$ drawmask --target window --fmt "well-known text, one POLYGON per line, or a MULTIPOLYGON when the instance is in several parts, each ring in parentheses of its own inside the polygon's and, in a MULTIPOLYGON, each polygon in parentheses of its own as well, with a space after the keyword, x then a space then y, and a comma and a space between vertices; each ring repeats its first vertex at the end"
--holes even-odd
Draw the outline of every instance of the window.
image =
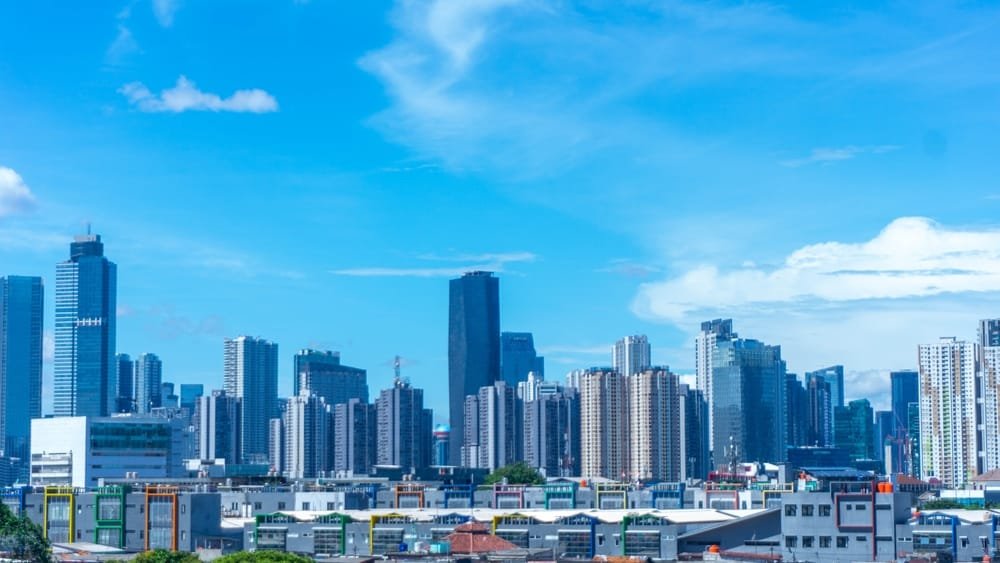
POLYGON ((797 548, 797 536, 785 536, 785 548, 797 548))
POLYGON ((310 502, 302 502, 302 506, 301 510, 306 511, 307 511, 311 510, 310 506, 310 502))
POLYGON ((859 510, 862 511, 867 509, 865 508, 867 508, 865 504, 856 504, 855 506, 855 510, 859 510))
POLYGON ((796 516, 797 512, 797 505, 791 504, 785 506, 784 512, 786 517, 792 517, 796 516))
POLYGON ((180 512, 181 514, 185 514, 186 512, 186 504, 181 504, 180 507, 180 512))
POLYGON ((960 545, 963 549, 964 548, 968 547, 969 543, 968 537, 964 536, 960 536, 960 545))
POLYGON ((819 536, 819 548, 831 548, 832 539, 830 536, 819 536))
POLYGON ((278 510, 285 510, 286 508, 286 503, 282 501, 279 501, 278 504, 278 510))
POLYGON ((861 542, 865 542, 867 541, 867 537, 865 536, 856 536, 855 540, 861 542))
POLYGON ((837 548, 846 548, 848 544, 848 537, 846 536, 838 536, 837 539, 837 548))
POLYGON ((812 536, 803 536, 802 539, 802 547, 805 548, 813 548, 814 544, 814 537, 812 536))
POLYGON ((330 511, 336 510, 335 509, 335 503, 333 502, 327 502, 326 505, 326 509, 330 511))
POLYGON ((809 517, 813 516, 814 512, 814 505, 807 505, 803 504, 801 508, 802 516, 809 517))
POLYGON ((261 510, 262 508, 262 503, 260 502, 254 502, 253 507, 255 511, 257 510, 261 510))

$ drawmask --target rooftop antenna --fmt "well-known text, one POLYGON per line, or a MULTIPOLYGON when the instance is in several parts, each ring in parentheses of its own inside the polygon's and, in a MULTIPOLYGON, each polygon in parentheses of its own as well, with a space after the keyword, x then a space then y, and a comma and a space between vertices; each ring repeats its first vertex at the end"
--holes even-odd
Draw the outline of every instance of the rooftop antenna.
POLYGON ((398 383, 401 381, 401 358, 398 354, 394 358, 394 368, 395 382, 398 383))
POLYGON ((92 233, 91 232, 91 222, 89 221, 87 221, 86 225, 87 233, 86 233, 89 237, 92 233))

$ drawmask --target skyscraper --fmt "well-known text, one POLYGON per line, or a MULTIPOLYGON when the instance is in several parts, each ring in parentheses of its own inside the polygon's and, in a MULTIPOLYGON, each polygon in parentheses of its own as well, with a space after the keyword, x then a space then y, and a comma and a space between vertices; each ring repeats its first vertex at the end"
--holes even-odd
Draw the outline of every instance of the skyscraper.
POLYGON ((43 283, 40 277, 9 276, 0 280, 0 440, 6 456, 21 458, 26 470, 30 457, 30 441, 31 419, 41 417, 41 400, 43 337, 43 283))
POLYGON ((432 423, 432 414, 430 410, 423 407, 423 390, 414 388, 401 379, 397 379, 392 388, 381 391, 377 404, 377 461, 379 465, 387 465, 400 466, 406 473, 412 469, 419 470, 430 465, 430 458, 432 423))
POLYGON ((466 421, 466 428, 478 428, 478 439, 474 442, 479 458, 473 466, 493 470, 522 460, 523 452, 523 403, 517 396, 516 389, 503 381, 497 381, 492 385, 480 388, 476 402, 467 401, 466 416, 474 416, 478 422, 466 421))
POLYGON ((918 392, 919 376, 918 372, 910 370, 890 372, 891 386, 891 411, 894 424, 892 431, 893 452, 891 469, 895 472, 913 472, 909 465, 907 442, 913 442, 914 437, 909 434, 909 424, 908 411, 909 403, 918 403, 918 392))
POLYGON ((449 333, 449 418, 452 433, 450 439, 450 462, 454 465, 460 465, 462 446, 465 442, 464 431, 464 405, 466 396, 477 393, 480 388, 491 385, 500 378, 499 280, 490 272, 475 271, 450 281, 449 333))
POLYGON ((868 399, 859 399, 850 402, 847 406, 836 407, 834 411, 835 425, 834 442, 835 446, 845 449, 852 460, 869 460, 874 458, 874 446, 873 411, 868 399))
POLYGON ((524 460, 530 465, 544 472, 547 477, 567 476, 580 476, 580 411, 578 393, 574 388, 559 388, 555 393, 538 393, 533 400, 524 403, 524 460))
POLYGON ((294 357, 294 394, 299 395, 302 389, 308 389, 311 393, 321 397, 331 406, 347 402, 351 399, 359 399, 367 404, 369 397, 366 370, 341 364, 339 352, 302 349, 294 357))
POLYGON ((786 423, 787 447, 794 447, 808 445, 807 437, 809 433, 809 396, 802 383, 794 373, 786 373, 786 413, 785 417, 786 423))
POLYGON ((534 345, 532 332, 502 332, 500 337, 501 347, 501 379, 511 386, 516 388, 517 384, 526 380, 529 373, 534 373, 537 378, 544 378, 544 358, 537 355, 534 345))
POLYGON ((180 384, 180 407, 189 409, 193 414, 198 398, 204 395, 204 384, 180 384))
POLYGON ((135 376, 134 385, 136 412, 142 414, 149 413, 151 409, 162 407, 162 363, 156 354, 148 353, 143 353, 135 360, 135 376))
POLYGON ((678 394, 681 401, 682 425, 681 431, 683 448, 681 455, 683 473, 682 478, 706 479, 709 472, 711 459, 708 444, 708 406, 702 391, 683 384, 679 386, 678 394))
POLYGON ((984 319, 979 322, 978 334, 980 347, 1000 347, 1000 319, 984 319))
POLYGON ((807 409, 806 445, 822 447, 832 446, 834 439, 834 411, 829 383, 824 376, 814 376, 807 380, 806 392, 808 404, 807 409))
POLYGON ((106 416, 115 410, 117 397, 115 363, 116 323, 116 265, 104 256, 104 248, 99 235, 88 234, 75 237, 70 246, 70 259, 58 264, 56 272, 54 389, 54 412, 56 416, 106 416))
POLYGON ((355 476, 363 476, 368 474, 376 462, 377 436, 377 415, 375 405, 370 405, 357 399, 352 399, 346 403, 334 405, 334 471, 355 476))
POLYGON ((940 338, 938 343, 918 346, 920 388, 922 392, 919 399, 920 451, 923 478, 937 477, 948 487, 958 487, 969 483, 972 477, 993 468, 985 468, 982 434, 977 431, 977 408, 978 344, 950 338, 940 338))
POLYGON ((712 386, 713 382, 713 356, 718 343, 731 340, 738 337, 737 333, 733 332, 732 325, 732 319, 716 319, 701 323, 701 330, 695 340, 696 366, 696 388, 702 391, 709 410, 709 446, 711 451, 714 447, 714 398, 712 386))
POLYGON ((116 354, 116 360, 117 388, 118 389, 117 408, 116 412, 121 413, 128 413, 136 411, 134 386, 135 380, 135 365, 128 354, 116 354))
POLYGON ((283 447, 284 461, 282 465, 285 476, 292 479, 306 479, 324 476, 331 468, 332 458, 330 450, 332 440, 331 429, 331 411, 324 399, 303 390, 299 395, 288 399, 282 422, 282 427, 284 432, 283 447))
POLYGON ((277 363, 278 345, 263 339, 245 336, 224 340, 224 386, 227 395, 241 399, 242 463, 267 462, 269 455, 269 420, 278 416, 277 375, 277 363))
POLYGON ((889 457, 886 456, 886 448, 890 445, 894 445, 895 427, 893 416, 891 411, 876 411, 874 423, 874 442, 875 454, 874 458, 886 462, 890 462, 884 470, 888 474, 894 472, 893 467, 894 461, 896 457, 896 448, 891 446, 889 457))
POLYGON ((831 407, 834 408, 841 406, 845 406, 844 383, 844 368, 840 364, 806 373, 806 385, 812 379, 816 377, 823 377, 829 384, 831 396, 831 407))
POLYGON ((781 358, 780 346, 771 346, 749 338, 717 342, 712 362, 713 372, 715 449, 713 453, 715 466, 720 466, 729 463, 734 455, 740 461, 778 462, 784 460, 786 454, 785 393, 785 363, 781 358))
POLYGON ((629 473, 632 478, 645 481, 678 481, 681 475, 681 437, 680 402, 678 395, 678 377, 666 368, 658 367, 649 369, 627 376, 626 383, 628 399, 629 473))
POLYGON ((197 397, 194 420, 199 443, 198 452, 200 459, 223 459, 230 464, 240 463, 242 449, 241 440, 242 435, 241 428, 242 414, 241 399, 227 395, 223 390, 214 390, 210 395, 197 397))
POLYGON ((646 371, 651 365, 651 350, 647 335, 631 335, 616 341, 612 348, 612 366, 615 371, 625 377, 646 371))
POLYGON ((610 368, 593 368, 586 371, 580 379, 581 459, 581 475, 586 478, 601 477, 617 480, 621 480, 627 477, 628 459, 627 449, 629 444, 627 407, 628 399, 626 391, 625 378, 610 368))

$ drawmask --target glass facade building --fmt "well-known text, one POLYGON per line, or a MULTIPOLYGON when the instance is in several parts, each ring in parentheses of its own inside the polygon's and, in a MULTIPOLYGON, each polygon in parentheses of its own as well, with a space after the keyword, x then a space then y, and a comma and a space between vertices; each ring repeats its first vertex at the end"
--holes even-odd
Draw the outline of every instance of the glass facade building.
POLYGON ((845 406, 844 383, 844 369, 842 365, 836 365, 806 373, 806 386, 814 377, 821 377, 829 384, 832 408, 845 406))
POLYGON ((0 439, 6 456, 27 460, 30 453, 30 420, 41 416, 42 357, 43 351, 43 281, 38 277, 9 276, 0 280, 0 439))
POLYGON ((149 413, 151 409, 163 406, 162 385, 162 363, 156 354, 144 353, 138 357, 135 363, 135 373, 134 386, 136 412, 143 414, 149 413))
POLYGON ((784 460, 786 445, 786 366, 781 357, 780 346, 771 346, 750 338, 717 342, 712 361, 713 373, 714 463, 720 467, 734 461, 778 462, 784 460))
POLYGON ((320 351, 305 349, 299 351, 294 357, 294 383, 293 388, 295 396, 299 395, 302 389, 307 389, 311 393, 323 398, 329 406, 346 403, 352 399, 367 403, 369 398, 366 370, 341 364, 339 353, 328 351, 320 351))
POLYGON ((464 404, 466 396, 476 394, 480 388, 490 386, 500 378, 500 330, 499 307, 499 280, 490 272, 475 271, 450 281, 448 358, 449 366, 449 418, 451 430, 449 460, 452 465, 460 465, 462 446, 465 442, 464 429, 464 404))
POLYGON ((240 463, 266 463, 269 459, 269 420, 279 417, 279 409, 277 385, 277 363, 278 345, 263 339, 246 336, 240 336, 224 341, 224 388, 227 396, 241 399, 241 412, 242 450, 240 463))
POLYGON ((104 256, 104 247, 99 235, 76 236, 70 247, 70 259, 57 265, 56 276, 54 384, 54 412, 56 416, 105 416, 115 410, 118 395, 115 356, 116 328, 116 293, 117 267, 104 256))
POLYGON ((874 445, 873 410, 868 399, 859 399, 850 402, 846 407, 835 407, 835 424, 834 441, 836 447, 844 448, 852 460, 869 459, 874 459, 874 445))
POLYGON ((544 358, 537 355, 534 345, 532 332, 502 332, 500 336, 501 358, 501 379, 509 385, 516 388, 517 384, 527 380, 528 375, 531 371, 540 379, 544 379, 544 358))
POLYGON ((919 402, 919 373, 914 370, 903 370, 890 372, 891 386, 891 399, 892 415, 894 423, 893 430, 893 437, 896 444, 893 457, 893 470, 897 472, 909 472, 910 468, 907 463, 906 441, 908 437, 912 437, 909 431, 909 404, 919 402))

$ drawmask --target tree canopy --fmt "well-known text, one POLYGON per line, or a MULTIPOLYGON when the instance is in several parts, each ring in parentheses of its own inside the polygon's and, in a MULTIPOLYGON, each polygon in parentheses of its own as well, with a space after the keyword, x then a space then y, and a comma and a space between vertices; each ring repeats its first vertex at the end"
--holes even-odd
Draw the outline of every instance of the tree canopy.
POLYGON ((14 558, 38 562, 49 562, 51 558, 51 549, 49 541, 45 538, 42 529, 25 516, 18 517, 4 504, 0 503, 0 551, 9 554, 14 558))
POLYGON ((197 555, 185 552, 175 552, 162 549, 150 551, 138 555, 133 561, 140 563, 199 563, 200 559, 197 555))
POLYGON ((485 484, 490 485, 503 482, 505 478, 508 484, 518 484, 533 485, 544 484, 545 479, 539 471, 522 461, 496 469, 486 477, 485 484))
POLYGON ((256 551, 254 552, 240 552, 227 555, 215 560, 215 563, 311 563, 312 559, 292 553, 272 551, 256 551))

